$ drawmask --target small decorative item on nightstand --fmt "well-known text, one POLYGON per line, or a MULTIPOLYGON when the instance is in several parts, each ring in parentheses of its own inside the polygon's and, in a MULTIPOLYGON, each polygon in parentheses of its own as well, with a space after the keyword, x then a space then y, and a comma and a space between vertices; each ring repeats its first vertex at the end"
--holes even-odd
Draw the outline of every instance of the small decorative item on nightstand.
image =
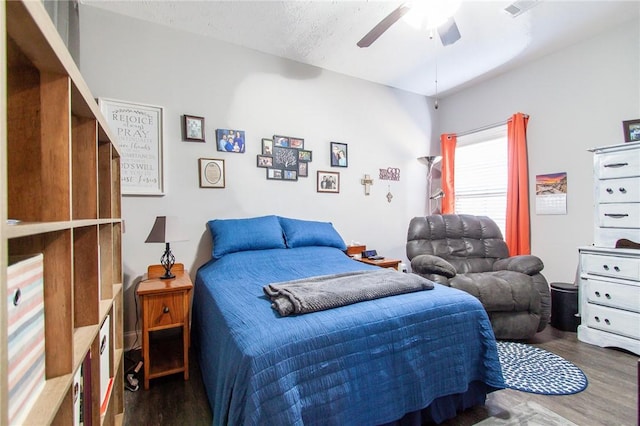
POLYGON ((173 265, 171 272, 175 275, 173 279, 162 279, 162 274, 166 272, 163 265, 151 265, 148 269, 147 278, 141 282, 137 290, 137 294, 141 301, 143 358, 144 364, 144 388, 149 390, 149 380, 155 378, 183 372, 184 380, 189 380, 189 319, 190 293, 193 287, 190 277, 182 264, 178 263, 173 265), (180 333, 172 333, 170 329, 181 330, 181 337, 174 337, 180 333))

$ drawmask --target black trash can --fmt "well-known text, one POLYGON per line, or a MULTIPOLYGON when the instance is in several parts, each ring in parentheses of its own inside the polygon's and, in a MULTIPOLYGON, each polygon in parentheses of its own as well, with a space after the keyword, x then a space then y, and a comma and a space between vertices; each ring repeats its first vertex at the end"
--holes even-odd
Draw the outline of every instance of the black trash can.
POLYGON ((550 284, 551 290, 551 315, 550 324, 555 328, 564 331, 576 332, 580 321, 578 315, 578 288, 572 283, 561 283, 558 282, 550 284))

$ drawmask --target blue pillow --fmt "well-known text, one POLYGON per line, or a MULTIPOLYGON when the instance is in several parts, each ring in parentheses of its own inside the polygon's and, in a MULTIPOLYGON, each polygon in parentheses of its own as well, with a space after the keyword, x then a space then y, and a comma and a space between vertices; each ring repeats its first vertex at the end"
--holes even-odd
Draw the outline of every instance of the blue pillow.
POLYGON ((292 248, 308 246, 326 246, 338 248, 342 250, 346 250, 346 244, 330 222, 324 222, 310 221, 278 217, 285 235, 286 244, 288 248, 292 248))
POLYGON ((260 217, 243 219, 218 219, 209 221, 208 224, 212 237, 213 243, 213 250, 212 254, 215 259, 219 259, 226 254, 242 251, 282 248, 286 248, 283 236, 283 231, 276 215, 260 217))

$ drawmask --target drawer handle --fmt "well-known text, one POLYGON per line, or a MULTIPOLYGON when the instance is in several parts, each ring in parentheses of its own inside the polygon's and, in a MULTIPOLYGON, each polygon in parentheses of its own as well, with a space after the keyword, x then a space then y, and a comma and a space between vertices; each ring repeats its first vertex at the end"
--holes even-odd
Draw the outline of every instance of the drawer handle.
POLYGON ((616 168, 623 167, 628 165, 629 164, 625 162, 623 163, 619 163, 605 164, 604 167, 607 168, 616 168))
POLYGON ((606 188, 606 192, 609 194, 612 194, 614 191, 610 188, 606 188))
POLYGON ((163 308, 163 313, 165 314, 169 313, 170 309, 169 311, 169 307, 165 306, 163 308))
POLYGON ((614 266, 614 270, 617 272, 620 272, 620 268, 618 266, 614 266))
POLYGON ((611 298, 611 296, 608 292, 607 294, 606 292, 605 297, 610 300, 611 298))
POLYGON ((600 318, 597 316, 594 317, 594 318, 596 322, 600 322, 600 318))
POLYGON ((605 264, 604 266, 603 264, 603 268, 606 272, 607 271, 609 270, 609 266, 605 264))
POLYGON ((627 188, 621 187, 619 188, 619 192, 623 193, 623 194, 627 192, 626 189, 627 188))
POLYGON ((13 305, 16 306, 20 303, 21 299, 21 289, 17 288, 14 294, 13 301, 13 305))
POLYGON ((608 319, 606 319, 604 320, 607 325, 610 325, 610 320, 608 319))
POLYGON ((607 217, 618 219, 619 218, 624 218, 629 216, 629 214, 611 213, 605 213, 604 216, 607 217))
POLYGON ((600 292, 598 291, 596 291, 595 294, 597 297, 600 297, 600 292))

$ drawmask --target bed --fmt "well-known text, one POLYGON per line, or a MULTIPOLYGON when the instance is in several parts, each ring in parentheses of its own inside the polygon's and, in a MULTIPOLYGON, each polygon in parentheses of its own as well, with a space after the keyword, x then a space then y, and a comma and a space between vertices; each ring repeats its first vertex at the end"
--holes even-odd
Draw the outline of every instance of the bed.
POLYGON ((374 270, 378 268, 351 259, 344 253, 345 243, 329 222, 306 221, 265 215, 259 218, 212 220, 208 224, 213 240, 212 259, 197 271, 193 304, 192 335, 215 425, 374 425, 422 422, 426 419, 438 423, 471 406, 483 404, 488 393, 504 387, 494 336, 488 317, 478 300, 464 292, 436 284, 432 289, 376 299, 311 313, 282 316, 273 308, 263 289, 267 284, 345 272, 374 270))

